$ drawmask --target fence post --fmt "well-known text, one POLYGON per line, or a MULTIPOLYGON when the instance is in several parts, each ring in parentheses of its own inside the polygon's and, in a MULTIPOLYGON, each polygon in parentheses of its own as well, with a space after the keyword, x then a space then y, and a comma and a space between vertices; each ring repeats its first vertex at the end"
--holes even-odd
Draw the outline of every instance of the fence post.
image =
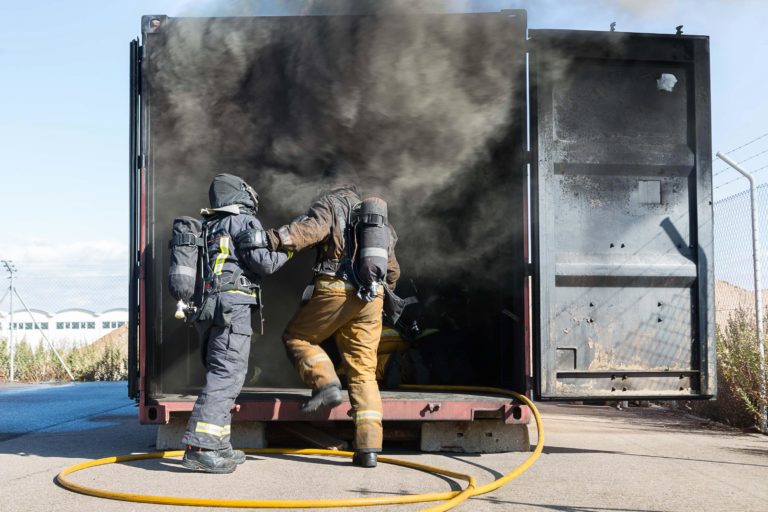
POLYGON ((760 418, 759 422, 761 432, 768 433, 768 409, 766 405, 766 372, 765 351, 763 339, 763 313, 761 279, 759 260, 760 251, 758 221, 756 201, 756 188, 753 176, 729 158, 718 151, 717 157, 748 179, 750 184, 751 220, 752 227, 753 261, 756 318, 757 330, 756 337, 758 346, 760 381, 760 399, 759 410, 760 418))
POLYGON ((2 260, 2 263, 10 277, 10 283, 9 292, 10 296, 9 325, 9 358, 10 356, 9 381, 15 381, 15 333, 13 296, 14 292, 14 273, 16 272, 16 268, 11 260, 2 260))

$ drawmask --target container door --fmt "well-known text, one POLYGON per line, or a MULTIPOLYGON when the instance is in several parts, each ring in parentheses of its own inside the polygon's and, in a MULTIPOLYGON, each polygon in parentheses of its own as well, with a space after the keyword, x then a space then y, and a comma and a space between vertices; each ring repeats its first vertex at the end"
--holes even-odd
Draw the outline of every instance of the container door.
POLYGON ((140 122, 139 103, 140 46, 137 38, 130 42, 129 59, 129 200, 130 219, 129 224, 130 228, 129 255, 129 325, 128 348, 128 396, 135 399, 138 395, 138 376, 139 372, 138 351, 138 288, 139 256, 138 249, 139 227, 139 179, 140 175, 139 148, 140 122))
POLYGON ((709 55, 707 37, 537 30, 530 32, 531 120, 532 124, 533 306, 538 329, 534 329, 534 352, 538 394, 541 399, 582 399, 705 398, 715 394, 714 303, 713 290, 709 55))

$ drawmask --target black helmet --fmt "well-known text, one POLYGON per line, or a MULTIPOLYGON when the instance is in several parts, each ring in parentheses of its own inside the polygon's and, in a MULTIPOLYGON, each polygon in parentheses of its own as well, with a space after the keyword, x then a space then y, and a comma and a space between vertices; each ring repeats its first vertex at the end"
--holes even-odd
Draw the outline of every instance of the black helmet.
POLYGON ((258 195, 254 189, 250 186, 240 177, 225 173, 216 175, 209 188, 209 199, 211 208, 219 208, 231 205, 242 205, 256 211, 258 208, 258 195))

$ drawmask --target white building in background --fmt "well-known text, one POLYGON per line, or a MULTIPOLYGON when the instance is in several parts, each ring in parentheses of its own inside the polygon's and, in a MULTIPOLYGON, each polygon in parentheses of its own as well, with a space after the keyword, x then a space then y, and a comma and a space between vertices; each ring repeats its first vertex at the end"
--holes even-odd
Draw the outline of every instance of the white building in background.
MULTIPOLYGON (((112 331, 126 324, 128 320, 128 310, 123 308, 109 310, 99 313, 83 309, 67 309, 54 313, 50 313, 38 310, 31 310, 31 315, 25 310, 16 310, 13 314, 14 337, 16 341, 25 340, 34 348, 43 340, 40 329, 56 347, 71 347, 91 343, 112 331), (35 321, 39 328, 35 328, 35 321)), ((10 316, 7 311, 0 311, 0 339, 9 339, 11 327, 10 316)))

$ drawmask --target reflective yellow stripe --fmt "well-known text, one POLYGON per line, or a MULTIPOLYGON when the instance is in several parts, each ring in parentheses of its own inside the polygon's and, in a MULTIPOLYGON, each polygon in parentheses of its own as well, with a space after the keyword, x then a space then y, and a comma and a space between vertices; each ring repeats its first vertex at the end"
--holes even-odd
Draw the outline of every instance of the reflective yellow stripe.
POLYGON ((315 284, 318 287, 333 289, 354 291, 355 289, 353 285, 344 281, 340 280, 330 280, 318 279, 315 284))
POLYGON ((424 330, 423 330, 420 335, 416 338, 417 340, 430 335, 435 334, 441 332, 437 329, 432 328, 428 328, 424 330))
MULTIPOLYGON (((315 288, 336 291, 342 291, 346 293, 353 293, 357 292, 357 288, 352 284, 343 280, 326 277, 327 278, 320 278, 315 281, 315 288)), ((382 286, 378 286, 377 296, 383 297, 384 293, 384 290, 382 286)))
POLYGON ((230 425, 222 426, 217 425, 198 421, 196 426, 195 433, 205 433, 214 436, 218 437, 222 437, 230 435, 231 429, 230 425))
POLYGON ((362 410, 354 412, 354 421, 355 423, 367 421, 382 421, 383 415, 381 412, 373 410, 362 410))
POLYGON ((323 361, 331 361, 329 357, 327 355, 323 354, 319 354, 304 360, 302 364, 308 367, 310 367, 315 363, 323 361))
POLYGON ((224 263, 229 255, 229 237, 222 236, 219 243, 220 251, 216 258, 213 270, 213 273, 219 275, 222 273, 224 263))
POLYGON ((394 329, 390 328, 384 328, 382 331, 381 336, 382 338, 389 337, 396 338, 400 338, 400 335, 398 331, 394 329))
POLYGON ((223 293, 235 293, 242 294, 253 297, 256 297, 257 295, 255 291, 253 292, 247 292, 240 290, 227 290, 227 291, 223 293))

